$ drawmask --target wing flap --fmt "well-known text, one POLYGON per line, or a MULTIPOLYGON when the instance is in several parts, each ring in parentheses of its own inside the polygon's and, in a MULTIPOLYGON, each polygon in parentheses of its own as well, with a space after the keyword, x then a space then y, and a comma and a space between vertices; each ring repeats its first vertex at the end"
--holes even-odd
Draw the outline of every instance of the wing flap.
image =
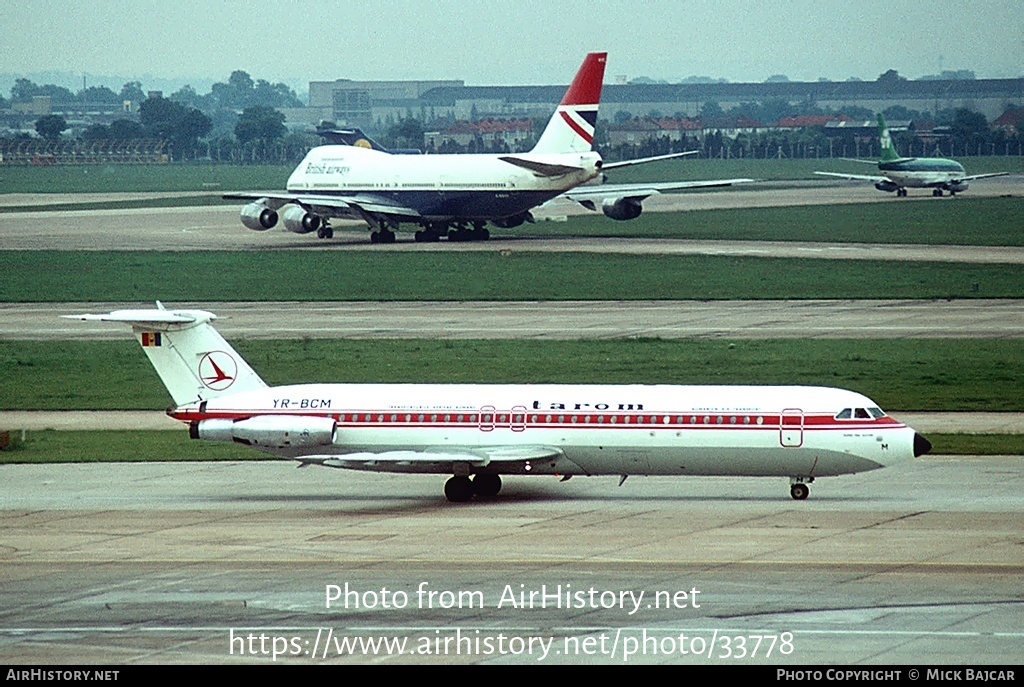
POLYGON ((384 472, 419 473, 456 473, 456 465, 471 471, 488 467, 515 470, 532 461, 560 459, 564 457, 561 449, 544 446, 496 446, 492 447, 442 447, 420 451, 407 451, 361 452, 337 455, 307 455, 294 459, 305 465, 313 464, 325 467, 384 472))

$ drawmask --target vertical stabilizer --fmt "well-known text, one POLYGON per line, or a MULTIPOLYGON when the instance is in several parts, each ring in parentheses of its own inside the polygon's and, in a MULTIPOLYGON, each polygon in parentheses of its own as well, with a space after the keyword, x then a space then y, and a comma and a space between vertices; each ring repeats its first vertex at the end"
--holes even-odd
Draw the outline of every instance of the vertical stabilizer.
POLYGON ((88 314, 63 316, 69 319, 123 323, 131 326, 136 337, 173 399, 176 405, 211 399, 223 395, 266 388, 266 384, 214 328, 210 322, 217 318, 214 314, 199 310, 166 310, 161 305, 159 309, 120 310, 105 314, 88 314))
POLYGON ((607 52, 595 52, 588 54, 553 116, 549 121, 538 142, 531 152, 540 154, 590 152, 592 146, 602 88, 607 52))
POLYGON ((895 148, 888 128, 883 115, 879 112, 878 117, 878 124, 881 152, 881 162, 888 162, 901 159, 895 148))

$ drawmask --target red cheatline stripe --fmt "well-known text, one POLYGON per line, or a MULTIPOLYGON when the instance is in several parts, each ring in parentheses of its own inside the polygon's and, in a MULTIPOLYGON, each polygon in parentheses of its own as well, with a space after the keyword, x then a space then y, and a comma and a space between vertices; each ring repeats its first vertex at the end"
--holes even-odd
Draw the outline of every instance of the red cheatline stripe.
MULTIPOLYGON (((426 413, 421 421, 418 413, 369 411, 319 414, 306 411, 284 411, 279 409, 258 411, 218 411, 202 413, 184 411, 173 414, 179 420, 228 419, 244 419, 261 415, 289 415, 297 417, 330 417, 349 427, 420 426, 437 428, 446 427, 477 427, 481 425, 498 428, 523 425, 538 428, 606 429, 610 428, 629 429, 748 430, 779 431, 779 415, 763 415, 763 424, 759 425, 755 422, 756 415, 738 415, 734 423, 731 415, 723 415, 720 423, 717 415, 709 415, 709 422, 704 422, 704 415, 683 414, 627 415, 597 414, 551 414, 551 420, 546 419, 549 414, 514 414, 521 419, 514 419, 507 413, 499 420, 500 413, 488 413, 488 420, 472 414, 466 414, 460 423, 454 416, 446 421, 439 417, 432 421, 426 413), (743 422, 742 417, 750 417, 750 423, 743 422), (691 423, 691 417, 696 417, 697 421, 691 423)), ((825 430, 844 430, 876 428, 903 428, 902 424, 886 416, 878 420, 836 421, 830 416, 805 417, 804 431, 825 430)), ((800 425, 785 425, 785 429, 800 429, 800 425)))
POLYGON ((571 118, 567 111, 563 110, 560 113, 565 122, 582 138, 589 144, 591 144, 593 140, 593 136, 588 133, 571 118))

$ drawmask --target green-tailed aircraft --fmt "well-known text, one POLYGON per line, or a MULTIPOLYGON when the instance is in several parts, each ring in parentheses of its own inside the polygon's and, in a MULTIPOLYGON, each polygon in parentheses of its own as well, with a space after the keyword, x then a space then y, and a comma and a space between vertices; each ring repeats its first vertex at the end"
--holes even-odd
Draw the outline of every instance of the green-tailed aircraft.
POLYGON ((967 175, 962 165, 955 160, 942 158, 929 158, 901 157, 894 147, 890 133, 882 114, 878 114, 878 124, 881 147, 881 159, 877 161, 857 160, 852 161, 877 165, 881 176, 837 173, 816 171, 815 174, 842 178, 850 180, 871 181, 879 191, 895 192, 898 197, 907 196, 907 188, 931 188, 934 196, 942 196, 945 190, 952 195, 967 190, 971 180, 1007 175, 1009 172, 1002 172, 974 175, 967 175))

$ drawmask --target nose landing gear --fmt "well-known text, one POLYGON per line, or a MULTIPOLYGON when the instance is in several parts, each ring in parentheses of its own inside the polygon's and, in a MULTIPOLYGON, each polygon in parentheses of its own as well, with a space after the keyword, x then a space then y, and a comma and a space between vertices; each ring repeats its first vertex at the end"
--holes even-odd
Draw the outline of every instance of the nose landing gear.
POLYGON ((793 477, 791 480, 791 486, 790 490, 791 496, 794 500, 803 500, 807 499, 809 492, 808 484, 814 481, 814 477, 793 477))

